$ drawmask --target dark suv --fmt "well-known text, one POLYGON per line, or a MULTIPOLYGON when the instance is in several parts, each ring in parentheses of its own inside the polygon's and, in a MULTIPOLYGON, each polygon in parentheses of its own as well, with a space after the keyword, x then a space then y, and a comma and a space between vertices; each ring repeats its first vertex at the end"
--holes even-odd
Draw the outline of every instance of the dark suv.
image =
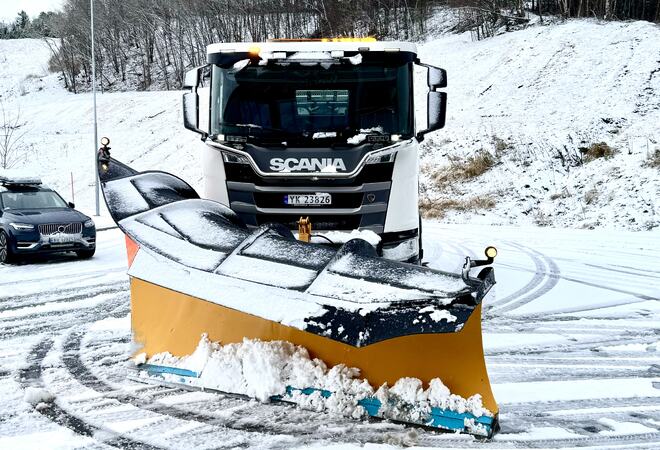
POLYGON ((30 255, 59 252, 74 252, 81 258, 90 258, 95 254, 96 231, 94 222, 87 216, 75 210, 73 204, 65 202, 58 193, 42 185, 38 178, 12 178, 0 174, 0 263, 7 263, 17 259, 22 255, 30 255))

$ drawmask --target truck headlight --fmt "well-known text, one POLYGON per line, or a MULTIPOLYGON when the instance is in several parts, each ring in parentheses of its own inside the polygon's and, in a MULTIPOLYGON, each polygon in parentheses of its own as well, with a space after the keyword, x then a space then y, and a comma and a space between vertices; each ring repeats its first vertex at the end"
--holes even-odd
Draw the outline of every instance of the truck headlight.
POLYGON ((10 223, 11 227, 18 231, 23 231, 32 230, 34 229, 34 225, 21 223, 10 223))
POLYGON ((88 219, 90 220, 85 221, 83 225, 84 225, 85 228, 93 228, 95 225, 92 219, 88 219))
POLYGON ((395 150, 389 150, 391 151, 379 152, 371 155, 366 159, 366 164, 389 163, 394 161, 397 151, 395 150))
POLYGON ((240 155, 233 153, 226 152, 222 152, 223 161, 227 163, 244 164, 249 164, 249 162, 247 158, 241 155, 240 155))

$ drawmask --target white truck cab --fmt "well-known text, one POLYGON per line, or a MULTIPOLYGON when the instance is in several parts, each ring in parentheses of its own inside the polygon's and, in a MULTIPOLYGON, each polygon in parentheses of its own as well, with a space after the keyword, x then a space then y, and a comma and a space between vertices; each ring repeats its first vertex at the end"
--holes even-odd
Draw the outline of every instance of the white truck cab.
POLYGON ((372 39, 325 39, 314 41, 277 41, 261 43, 225 43, 208 45, 208 65, 191 70, 186 76, 184 100, 184 126, 200 134, 206 144, 203 162, 205 197, 227 205, 239 215, 249 227, 277 221, 295 231, 300 217, 309 217, 314 233, 338 236, 337 232, 369 230, 381 237, 377 249, 382 256, 394 260, 416 262, 421 260, 421 224, 418 207, 418 146, 425 134, 444 127, 447 95, 437 90, 446 87, 446 71, 419 62, 415 45, 407 42, 379 42, 372 39), (418 132, 415 127, 413 92, 413 64, 422 65, 428 69, 427 128, 418 132))

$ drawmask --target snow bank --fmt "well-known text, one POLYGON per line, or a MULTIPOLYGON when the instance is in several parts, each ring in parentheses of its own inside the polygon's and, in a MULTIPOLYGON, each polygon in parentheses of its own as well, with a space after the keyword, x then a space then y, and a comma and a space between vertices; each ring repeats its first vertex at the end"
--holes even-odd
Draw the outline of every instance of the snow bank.
MULTIPOLYGON (((289 397, 303 408, 319 411, 327 411, 357 418, 364 416, 367 412, 357 402, 362 399, 376 397, 382 405, 379 415, 400 420, 421 421, 427 417, 433 406, 461 413, 471 413, 477 416, 492 416, 491 412, 484 408, 480 395, 476 394, 467 399, 453 394, 438 378, 431 380, 428 388, 424 389, 422 381, 415 378, 401 378, 391 388, 384 384, 375 390, 366 379, 359 378, 360 370, 340 364, 329 368, 321 359, 311 359, 306 348, 284 341, 263 341, 256 339, 245 339, 240 343, 222 345, 210 341, 204 334, 195 350, 190 356, 176 357, 167 352, 157 354, 146 360, 147 364, 185 369, 197 373, 200 377, 192 379, 191 384, 201 388, 207 388, 229 393, 243 394, 267 403, 273 396, 285 396, 288 388, 293 388, 289 397), (317 389, 312 394, 304 394, 298 390, 308 388, 317 389), (330 391, 331 395, 323 395, 323 391, 330 391)), ((164 374, 166 381, 180 382, 180 376, 164 374)), ((145 362, 145 354, 140 354, 133 361, 139 366, 145 362)), ((143 371, 140 376, 146 379, 150 376, 143 371)))

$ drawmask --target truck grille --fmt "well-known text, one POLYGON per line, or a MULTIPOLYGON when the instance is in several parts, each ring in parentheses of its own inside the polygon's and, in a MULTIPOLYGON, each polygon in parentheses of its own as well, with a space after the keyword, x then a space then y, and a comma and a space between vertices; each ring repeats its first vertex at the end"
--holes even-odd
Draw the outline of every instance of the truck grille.
MULTIPOLYGON (((262 177, 255 172, 249 164, 225 164, 226 180, 238 182, 251 183, 261 186, 305 186, 314 189, 322 183, 313 179, 312 175, 308 178, 262 177)), ((332 180, 332 184, 336 186, 359 186, 365 183, 384 182, 390 182, 392 178, 394 163, 366 164, 359 173, 354 178, 337 178, 332 180)))
POLYGON ((77 234, 82 232, 82 223, 61 223, 59 224, 42 224, 38 226, 39 230, 42 235, 52 235, 57 233, 72 234, 77 234))

